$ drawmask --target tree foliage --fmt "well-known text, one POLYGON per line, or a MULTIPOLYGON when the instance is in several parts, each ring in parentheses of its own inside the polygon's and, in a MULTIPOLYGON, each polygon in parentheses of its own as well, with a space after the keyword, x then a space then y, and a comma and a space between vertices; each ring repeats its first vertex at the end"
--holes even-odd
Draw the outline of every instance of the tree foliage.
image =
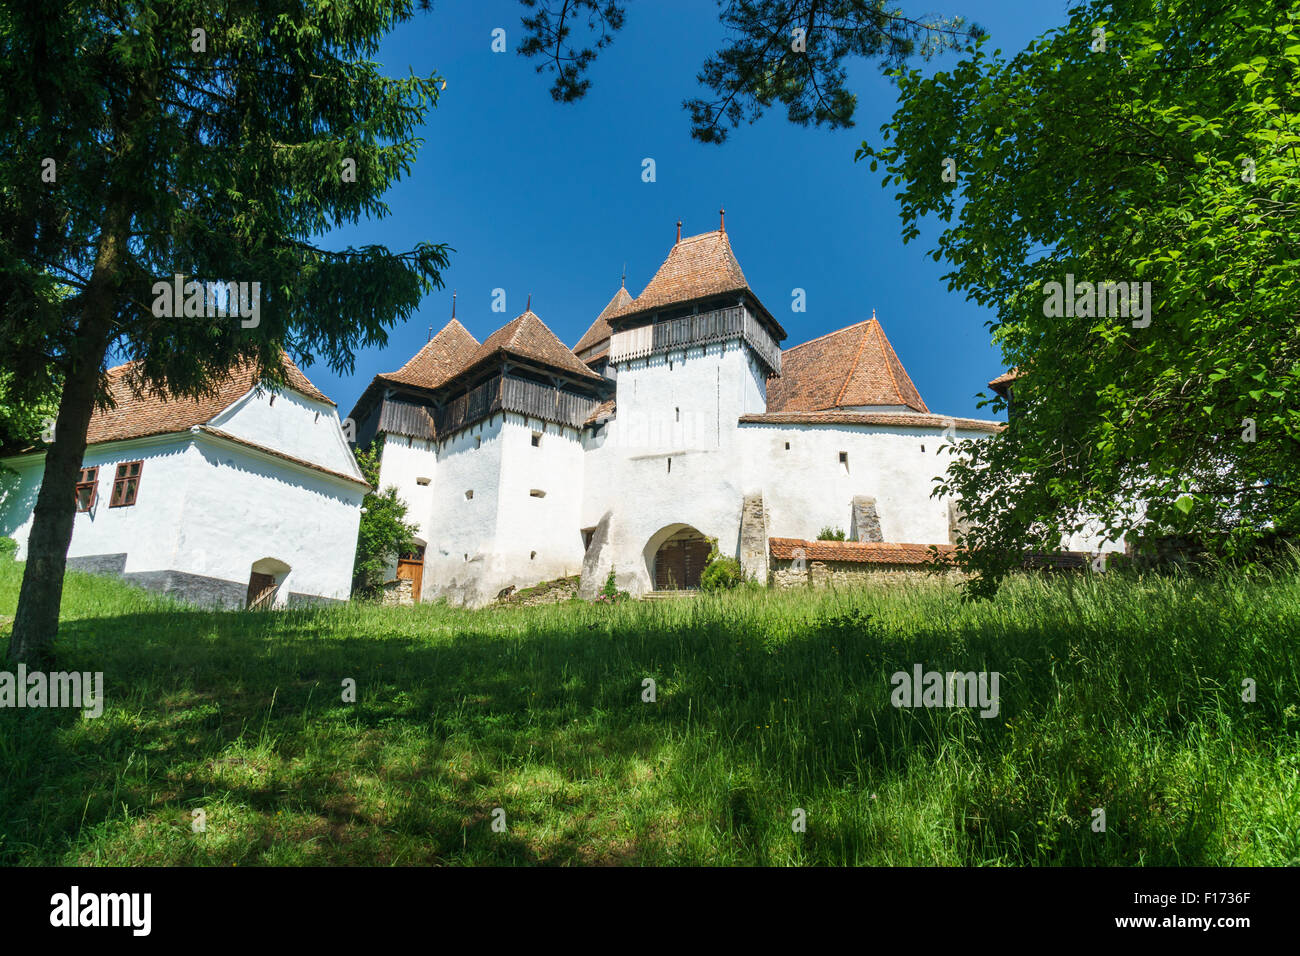
POLYGON ((357 448, 355 456, 364 477, 374 490, 364 496, 353 573, 353 593, 370 598, 381 592, 391 564, 401 555, 414 547, 417 526, 406 522, 407 506, 398 496, 396 485, 379 490, 380 461, 378 454, 357 448))
MULTIPOLYGON (((697 79, 706 92, 683 103, 691 119, 691 136, 704 143, 722 143, 731 129, 755 120, 779 102, 791 123, 836 128, 852 126, 858 98, 846 86, 845 63, 857 57, 895 67, 916 53, 926 57, 979 35, 980 29, 959 17, 911 16, 884 0, 719 0, 719 19, 728 39, 704 62, 697 79)), ((610 45, 626 19, 626 0, 519 0, 528 13, 521 19, 525 37, 516 48, 519 54, 540 60, 537 70, 553 74, 551 93, 556 102, 569 102, 582 98, 592 85, 588 73, 600 50, 610 45)))
POLYGON ((36 393, 20 387, 13 372, 0 369, 0 451, 15 452, 38 444, 47 433, 46 426, 53 421, 57 411, 58 391, 54 385, 49 385, 43 393, 36 393))
POLYGON ((10 652, 25 659, 46 651, 55 634, 66 550, 73 530, 73 490, 93 406, 106 399, 101 375, 110 354, 136 361, 131 385, 172 395, 199 395, 237 361, 256 362, 269 382, 283 383, 282 349, 306 365, 320 358, 338 371, 350 371, 355 348, 385 344, 387 328, 414 309, 448 262, 446 246, 424 242, 401 254, 378 244, 330 251, 311 240, 334 226, 386 215, 383 192, 410 168, 420 142, 415 134, 439 93, 438 77, 387 78, 372 59, 388 30, 413 14, 408 0, 222 0, 96 0, 87 4, 0 2, 0 299, 0 365, 22 382, 59 379, 63 383, 54 442, 48 450, 10 652), (203 281, 260 283, 258 321, 156 314, 154 284, 177 274, 203 281))
POLYGON ((878 148, 864 142, 858 157, 885 166, 884 185, 898 185, 904 240, 916 239, 927 216, 943 225, 931 256, 950 265, 949 285, 997 313, 990 326, 1009 366, 1017 369, 1010 427, 994 439, 965 443, 935 494, 958 495, 972 527, 960 540, 957 560, 980 575, 974 592, 989 594, 1026 549, 1055 549, 1064 535, 1095 530, 1145 540, 1168 534, 1192 536, 1213 553, 1241 556, 1300 528, 1300 28, 1300 10, 1290 1, 1094 0, 1009 60, 977 40, 954 68, 925 78, 916 69, 899 74, 900 104, 878 148), (1137 318, 1092 308, 1081 294, 1071 315, 1052 316, 1049 282, 1151 283, 1151 314, 1137 318))

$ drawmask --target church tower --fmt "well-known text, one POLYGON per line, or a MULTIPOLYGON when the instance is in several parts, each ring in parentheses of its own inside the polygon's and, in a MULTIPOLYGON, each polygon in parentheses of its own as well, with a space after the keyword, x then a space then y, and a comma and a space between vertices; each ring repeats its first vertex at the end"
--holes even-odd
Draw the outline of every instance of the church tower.
POLYGON ((783 329, 750 288, 730 244, 723 219, 719 230, 683 238, 679 221, 676 240, 664 262, 641 294, 604 314, 610 333, 607 362, 618 384, 616 419, 618 445, 625 448, 640 448, 650 453, 675 450, 721 450, 732 442, 739 417, 766 411, 766 379, 780 373, 783 329))

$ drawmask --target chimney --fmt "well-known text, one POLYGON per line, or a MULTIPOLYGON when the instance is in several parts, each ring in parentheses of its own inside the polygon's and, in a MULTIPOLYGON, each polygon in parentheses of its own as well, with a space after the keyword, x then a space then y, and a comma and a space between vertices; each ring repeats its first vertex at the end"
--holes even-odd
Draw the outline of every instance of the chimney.
POLYGON ((681 231, 682 221, 679 219, 676 224, 677 229, 676 232, 676 242, 680 243, 681 237, 681 231))

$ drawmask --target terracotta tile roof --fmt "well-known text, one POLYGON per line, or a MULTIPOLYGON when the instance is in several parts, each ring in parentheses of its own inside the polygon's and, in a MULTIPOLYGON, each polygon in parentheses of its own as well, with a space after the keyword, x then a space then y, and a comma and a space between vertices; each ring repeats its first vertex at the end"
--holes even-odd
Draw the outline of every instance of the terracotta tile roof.
POLYGON ((589 425, 597 423, 613 416, 616 406, 614 398, 603 402, 596 406, 583 424, 589 425))
POLYGON ((603 377, 592 371, 558 339, 536 314, 530 310, 522 314, 487 338, 465 365, 466 370, 502 352, 555 368, 583 378, 603 381, 603 377))
POLYGON ((650 282, 636 299, 614 311, 606 318, 617 318, 687 302, 708 296, 750 290, 725 233, 720 230, 678 240, 650 282))
POLYGON ((1003 397, 1007 396, 1007 387, 1014 381, 1023 375, 1017 367, 1008 371, 988 382, 988 386, 1003 397))
POLYGON ((404 365, 395 372, 380 374, 378 378, 394 383, 432 389, 436 387, 466 368, 480 343, 464 327, 459 321, 453 318, 423 347, 404 365))
POLYGON ((608 341, 611 336, 611 328, 607 320, 610 315, 634 302, 633 297, 627 292, 626 287, 621 287, 574 347, 573 352, 579 353, 596 346, 600 343, 608 341))
POLYGON ((846 406, 903 405, 926 414, 929 410, 887 339, 879 322, 874 318, 781 351, 781 376, 768 379, 768 411, 817 411, 846 406))
POLYGON ((793 560, 800 555, 795 553, 802 550, 802 557, 808 561, 827 561, 853 563, 897 565, 920 565, 930 562, 932 546, 942 555, 952 554, 955 548, 949 544, 925 544, 878 542, 812 541, 791 538, 771 537, 769 543, 771 558, 779 560, 793 560))
POLYGON ((738 419, 741 424, 797 425, 890 425, 907 427, 944 428, 951 422, 956 428, 997 433, 1006 427, 1005 423, 965 418, 948 417, 939 415, 901 412, 865 412, 828 410, 816 412, 773 412, 743 415, 738 419))
POLYGON ((201 425, 200 428, 203 432, 233 443, 256 450, 312 470, 333 476, 364 487, 369 490, 374 490, 365 480, 356 476, 336 471, 298 457, 289 455, 276 449, 263 445, 214 427, 201 425))
MULTIPOLYGON (((218 382, 213 394, 198 398, 166 398, 155 391, 138 394, 131 376, 135 363, 127 363, 107 371, 108 391, 116 406, 111 410, 96 409, 90 420, 87 433, 87 445, 185 431, 192 426, 206 423, 253 388, 257 381, 254 367, 250 364, 238 366, 218 382)), ((283 359, 288 387, 314 400, 335 404, 314 387, 286 354, 283 359)))

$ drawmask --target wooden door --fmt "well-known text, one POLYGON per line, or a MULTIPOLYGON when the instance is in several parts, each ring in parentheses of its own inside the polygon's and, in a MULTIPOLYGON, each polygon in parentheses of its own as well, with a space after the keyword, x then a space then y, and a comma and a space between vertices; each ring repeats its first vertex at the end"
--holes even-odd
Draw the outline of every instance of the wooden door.
POLYGON ((250 575, 247 594, 246 607, 251 608, 262 606, 267 601, 275 591, 276 583, 274 575, 265 574, 253 571, 250 575))
POLYGON ((412 583, 412 593, 414 602, 419 604, 422 586, 423 559, 402 557, 398 561, 396 575, 397 579, 410 579, 412 583))
POLYGON ((687 588, 696 589, 700 587, 701 577, 711 549, 707 541, 699 539, 683 541, 685 554, 685 566, 683 578, 687 588))
POLYGON ((668 590, 697 589, 700 585, 701 575, 709 554, 710 547, 707 541, 701 538, 681 538, 668 541, 657 552, 655 566, 655 590, 668 590))

